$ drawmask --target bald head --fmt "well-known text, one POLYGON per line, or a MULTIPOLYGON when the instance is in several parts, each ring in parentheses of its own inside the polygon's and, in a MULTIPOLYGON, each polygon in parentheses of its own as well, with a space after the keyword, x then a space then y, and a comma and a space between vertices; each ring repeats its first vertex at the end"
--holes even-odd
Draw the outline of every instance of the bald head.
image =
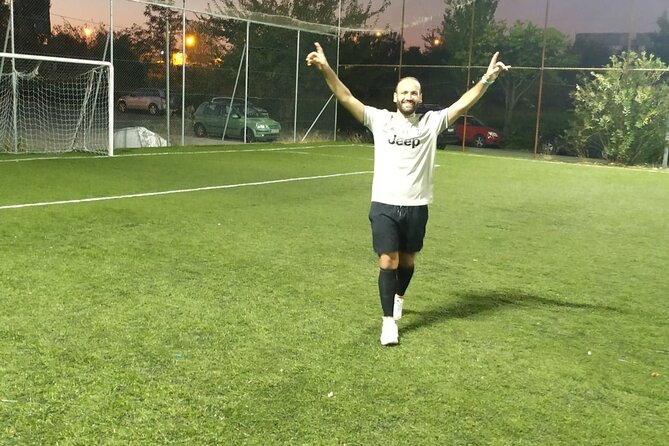
POLYGON ((395 92, 399 93, 401 89, 416 89, 420 94, 421 90, 421 86, 419 81, 414 77, 404 77, 398 81, 395 92))

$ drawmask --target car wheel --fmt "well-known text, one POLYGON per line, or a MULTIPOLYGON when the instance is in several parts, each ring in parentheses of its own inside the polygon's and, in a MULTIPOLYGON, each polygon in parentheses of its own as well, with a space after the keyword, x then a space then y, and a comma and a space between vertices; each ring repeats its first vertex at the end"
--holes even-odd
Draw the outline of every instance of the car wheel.
POLYGON ((557 151, 556 150, 555 144, 551 141, 546 141, 541 144, 541 148, 543 153, 546 154, 553 154, 557 151))
POLYGON ((158 112, 158 107, 154 104, 149 104, 148 109, 149 114, 154 115, 156 115, 158 112))
POLYGON ((473 140, 473 145, 478 148, 482 148, 486 146, 486 140, 484 136, 479 134, 480 135, 476 135, 473 140))
POLYGON ((122 101, 117 104, 117 108, 120 112, 125 113, 127 110, 127 106, 125 102, 122 101))
POLYGON ((207 136, 207 132, 205 128, 201 123, 197 123, 194 127, 194 132, 197 137, 203 137, 207 136))
POLYGON ((255 142, 256 140, 255 136, 252 130, 250 129, 246 129, 246 142, 249 143, 255 142))

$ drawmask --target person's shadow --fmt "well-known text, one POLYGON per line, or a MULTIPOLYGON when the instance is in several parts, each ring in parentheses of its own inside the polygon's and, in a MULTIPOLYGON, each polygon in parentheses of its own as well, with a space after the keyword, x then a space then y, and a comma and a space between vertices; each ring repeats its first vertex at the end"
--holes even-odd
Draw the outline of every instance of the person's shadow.
POLYGON ((597 305, 571 302, 542 297, 517 290, 486 290, 482 291, 457 293, 458 302, 445 304, 435 308, 423 311, 418 311, 405 308, 404 313, 410 321, 401 327, 402 333, 433 325, 446 320, 474 317, 483 314, 515 307, 555 307, 620 312, 620 309, 604 305, 597 305))

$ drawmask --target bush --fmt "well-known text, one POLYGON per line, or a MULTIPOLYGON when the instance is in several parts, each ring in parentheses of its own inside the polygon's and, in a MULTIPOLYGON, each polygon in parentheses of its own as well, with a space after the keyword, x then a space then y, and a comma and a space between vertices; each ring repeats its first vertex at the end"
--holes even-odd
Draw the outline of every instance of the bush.
POLYGON ((575 105, 574 117, 567 132, 568 140, 574 144, 580 155, 585 156, 600 152, 603 157, 611 161, 626 164, 658 163, 662 157, 667 116, 669 116, 669 85, 661 78, 667 67, 663 62, 651 55, 644 53, 626 52, 618 56, 612 55, 609 70, 599 73, 592 73, 590 78, 582 79, 572 94, 575 105))

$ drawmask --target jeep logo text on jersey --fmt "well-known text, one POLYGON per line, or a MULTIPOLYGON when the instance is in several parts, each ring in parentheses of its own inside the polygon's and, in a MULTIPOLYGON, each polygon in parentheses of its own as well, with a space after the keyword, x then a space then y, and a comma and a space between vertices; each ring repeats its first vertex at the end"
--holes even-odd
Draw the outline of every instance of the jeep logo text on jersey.
POLYGON ((395 144, 401 146, 409 146, 413 148, 417 147, 420 143, 420 141, 418 138, 406 139, 407 140, 397 137, 397 135, 393 135, 393 137, 387 141, 391 144, 395 144))

